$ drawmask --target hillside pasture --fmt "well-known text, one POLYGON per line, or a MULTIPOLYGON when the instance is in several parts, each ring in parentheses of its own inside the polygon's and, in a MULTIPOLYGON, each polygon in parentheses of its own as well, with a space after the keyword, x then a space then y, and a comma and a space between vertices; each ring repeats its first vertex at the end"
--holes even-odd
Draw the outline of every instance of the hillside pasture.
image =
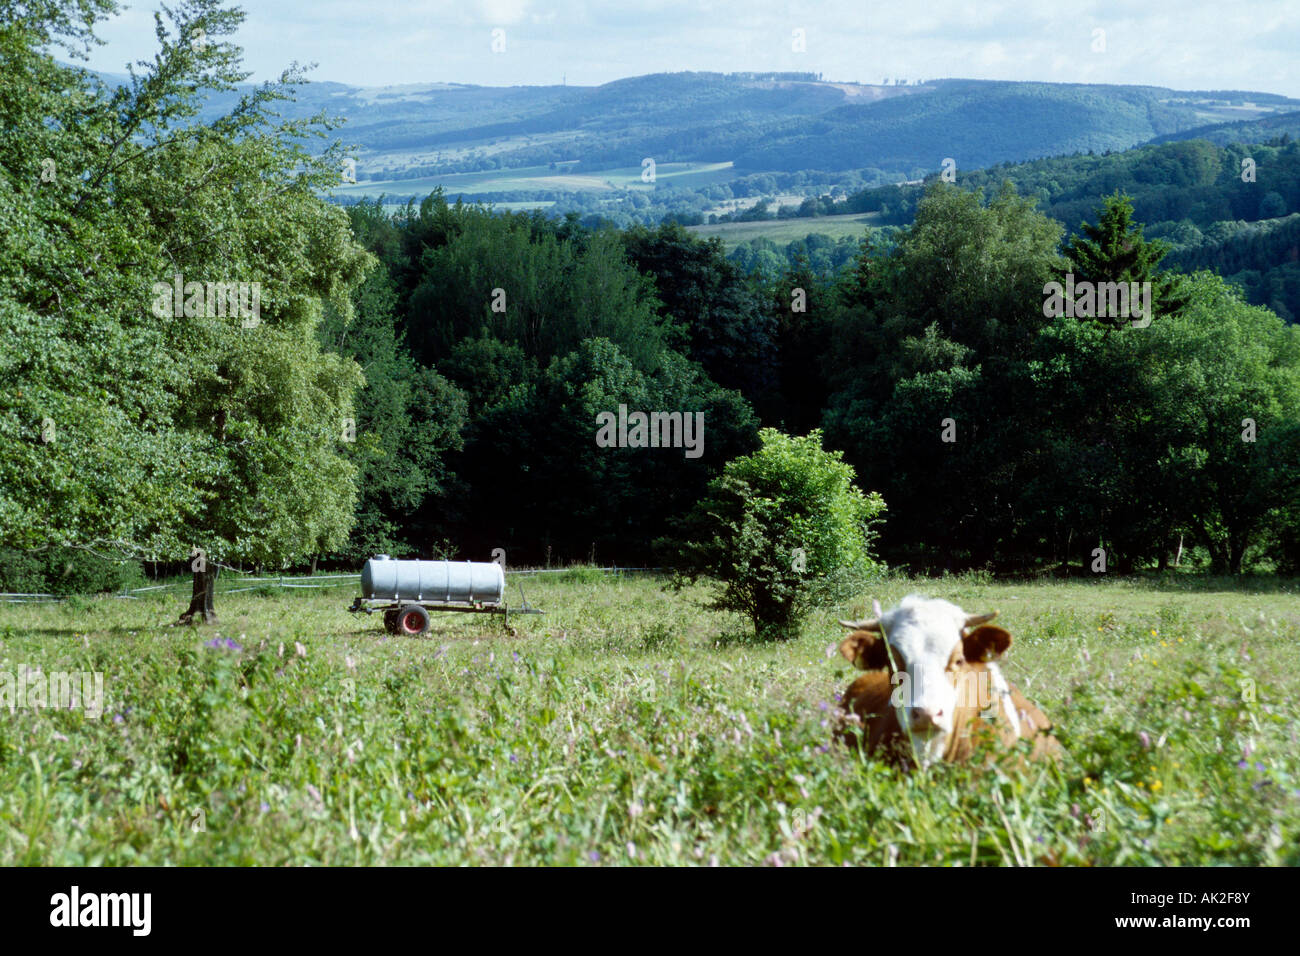
POLYGON ((420 638, 386 636, 379 617, 348 614, 351 587, 282 593, 266 587, 219 596, 219 627, 168 627, 183 605, 178 595, 0 607, 0 673, 98 671, 104 674, 104 713, 25 706, 0 709, 0 864, 739 864, 1140 865, 1300 863, 1299 673, 1295 651, 1300 615, 1295 582, 1170 579, 1164 582, 996 583, 976 577, 884 580, 853 603, 820 612, 796 639, 763 646, 748 641, 745 621, 702 609, 703 586, 674 593, 655 575, 608 576, 581 569, 524 580, 530 601, 548 613, 514 619, 514 637, 486 616, 435 614, 431 633, 420 638), (841 632, 835 618, 865 613, 873 596, 889 605, 913 590, 955 601, 973 612, 997 608, 1015 640, 1006 661, 1007 674, 1054 719, 1069 756, 1059 766, 941 767, 909 776, 845 750, 831 740, 838 697, 853 675, 835 651, 841 632))
POLYGON ((728 222, 687 227, 688 231, 701 238, 716 236, 721 238, 728 251, 744 241, 765 237, 781 246, 802 239, 811 234, 825 235, 834 240, 846 237, 862 237, 869 226, 878 225, 879 213, 859 213, 783 220, 776 219, 747 222, 728 222))
POLYGON ((338 186, 331 192, 334 197, 357 197, 374 198, 384 194, 416 195, 423 196, 442 186, 450 202, 462 194, 472 195, 533 190, 539 192, 555 191, 605 193, 620 189, 653 190, 659 183, 691 188, 731 181, 737 177, 730 162, 712 163, 657 163, 655 184, 642 182, 640 166, 581 172, 568 170, 569 164, 559 164, 554 170, 549 166, 535 166, 467 173, 436 175, 407 179, 369 180, 338 186))

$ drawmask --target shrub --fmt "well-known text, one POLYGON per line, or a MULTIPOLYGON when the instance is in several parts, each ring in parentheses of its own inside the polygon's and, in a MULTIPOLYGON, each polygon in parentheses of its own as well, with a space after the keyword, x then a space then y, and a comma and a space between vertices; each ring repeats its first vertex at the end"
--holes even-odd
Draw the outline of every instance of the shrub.
POLYGON ((823 450, 820 430, 803 437, 790 437, 770 428, 762 430, 760 450, 729 462, 684 523, 682 539, 675 547, 681 570, 678 583, 705 575, 718 585, 711 608, 746 614, 760 639, 783 639, 793 636, 816 603, 839 601, 860 589, 869 573, 881 569, 868 550, 885 503, 877 493, 864 494, 852 484, 854 472, 838 451, 823 450))
POLYGON ((145 579, 138 562, 121 560, 99 555, 82 549, 64 548, 52 548, 39 551, 0 550, 0 592, 68 594, 89 594, 118 591, 126 588, 144 585, 145 579))

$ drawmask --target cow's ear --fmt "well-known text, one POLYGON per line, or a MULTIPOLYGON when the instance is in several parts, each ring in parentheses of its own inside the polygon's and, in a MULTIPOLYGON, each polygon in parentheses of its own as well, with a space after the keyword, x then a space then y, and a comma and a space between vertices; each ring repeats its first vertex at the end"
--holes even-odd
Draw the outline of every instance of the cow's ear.
POLYGON ((967 661, 982 661, 994 659, 1002 655, 1012 644, 1012 636, 1001 627, 984 625, 974 629, 963 638, 963 650, 967 661))
POLYGON ((842 641, 839 648, 841 655, 859 669, 873 670, 888 666, 888 656, 884 639, 874 634, 864 631, 856 631, 842 641))

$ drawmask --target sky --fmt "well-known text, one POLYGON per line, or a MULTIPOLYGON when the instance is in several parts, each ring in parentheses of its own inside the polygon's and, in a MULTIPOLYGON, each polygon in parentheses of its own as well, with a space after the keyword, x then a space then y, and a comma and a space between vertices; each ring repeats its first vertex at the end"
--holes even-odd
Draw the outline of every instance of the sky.
MULTIPOLYGON (((236 37, 255 80, 271 79, 292 61, 319 64, 310 77, 362 86, 449 82, 495 86, 560 84, 595 85, 630 76, 672 71, 819 71, 828 80, 869 83, 955 78, 1154 85, 1187 90, 1240 89, 1300 96, 1300 0, 1103 2, 1072 0, 986 2, 847 0, 772 2, 763 0, 632 0, 617 2, 521 0, 246 0, 247 17, 236 37)), ((154 49, 153 16, 157 0, 133 0, 118 17, 101 24, 97 34, 107 43, 91 53, 91 68, 122 73, 126 62, 148 57, 154 49)))

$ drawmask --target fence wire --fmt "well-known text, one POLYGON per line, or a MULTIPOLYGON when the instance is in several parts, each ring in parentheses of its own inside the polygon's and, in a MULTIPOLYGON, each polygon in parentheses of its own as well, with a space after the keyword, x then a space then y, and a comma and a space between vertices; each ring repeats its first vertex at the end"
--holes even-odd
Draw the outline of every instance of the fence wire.
MULTIPOLYGON (((300 589, 318 589, 339 587, 360 579, 360 573, 342 573, 267 577, 240 576, 233 583, 240 586, 215 589, 215 595, 240 593, 265 588, 300 589)), ((92 599, 103 597, 137 601, 142 594, 192 589, 192 581, 180 580, 171 583, 129 589, 110 595, 63 595, 40 593, 0 592, 0 603, 23 604, 55 604, 65 602, 73 597, 92 599)), ((508 570, 506 575, 525 576, 593 571, 606 574, 616 574, 642 572, 662 572, 668 569, 653 567, 610 567, 592 568, 581 566, 565 568, 543 568, 508 570)))

